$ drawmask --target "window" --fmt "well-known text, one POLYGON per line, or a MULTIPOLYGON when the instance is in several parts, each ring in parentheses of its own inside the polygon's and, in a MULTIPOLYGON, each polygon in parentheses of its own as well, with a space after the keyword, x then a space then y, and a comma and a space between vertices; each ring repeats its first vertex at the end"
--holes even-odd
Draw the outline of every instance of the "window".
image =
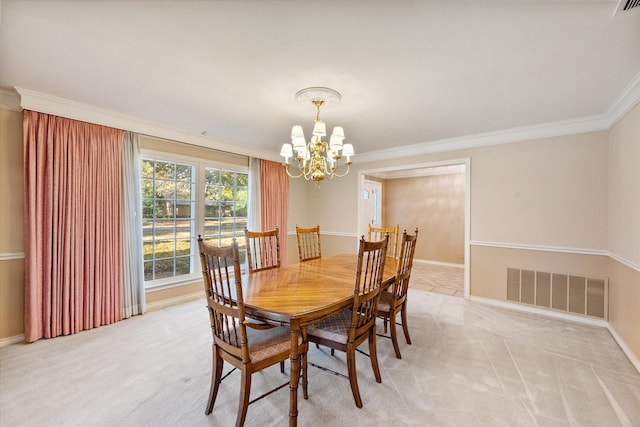
POLYGON ((223 246, 230 245, 235 238, 241 248, 241 255, 243 262, 246 255, 244 229, 247 224, 248 200, 248 175, 247 170, 233 165, 217 167, 199 159, 184 158, 179 160, 168 159, 159 154, 141 159, 142 189, 143 248, 145 287, 152 287, 201 278, 196 238, 200 233, 209 244, 223 246))
POLYGON ((235 238, 241 248, 240 253, 242 264, 246 256, 246 245, 244 233, 244 229, 247 225, 248 199, 248 174, 232 171, 228 171, 207 167, 205 170, 204 233, 203 237, 207 243, 219 246, 230 246, 235 238))

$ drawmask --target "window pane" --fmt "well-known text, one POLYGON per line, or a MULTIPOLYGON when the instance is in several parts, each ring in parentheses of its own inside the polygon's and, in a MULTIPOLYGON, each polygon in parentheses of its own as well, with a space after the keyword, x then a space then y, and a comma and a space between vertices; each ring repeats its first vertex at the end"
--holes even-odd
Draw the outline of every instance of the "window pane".
POLYGON ((219 201, 221 198, 220 190, 220 186, 219 185, 215 185, 207 184, 205 187, 205 200, 214 201, 219 201))
POLYGON ((228 217, 233 218, 235 215, 235 204, 226 202, 220 205, 220 211, 221 217, 228 217))
POLYGON ((175 180, 175 163, 164 162, 160 161, 155 161, 155 180, 175 180))
POLYGON ((154 225, 153 236, 156 241, 160 240, 173 239, 175 235, 175 220, 157 220, 154 225))
POLYGON ((154 205, 154 212, 155 218, 173 218, 174 216, 175 204, 170 201, 156 201, 154 205))
POLYGON ((210 168, 205 168, 205 182, 208 184, 219 184, 220 182, 220 171, 216 169, 210 168))
POLYGON ((190 218, 194 216, 192 211, 193 209, 192 203, 190 202, 189 202, 180 201, 176 203, 176 218, 190 218))
POLYGON ((226 202, 228 201, 233 202, 234 200, 234 189, 235 191, 234 187, 226 186, 225 186, 221 188, 221 200, 226 202))
POLYGON ((151 179, 143 179, 142 182, 142 197, 146 199, 147 198, 151 198, 154 196, 153 189, 154 181, 151 179))
POLYGON ((225 186, 234 187, 236 183, 235 180, 236 173, 235 172, 227 171, 223 171, 221 175, 222 176, 221 183, 225 186))
POLYGON ((143 233, 143 241, 152 241, 153 239, 153 229, 154 221, 144 220, 142 221, 143 233))
POLYGON ((242 186, 247 187, 248 185, 248 174, 242 173, 238 173, 237 176, 237 186, 240 187, 242 186))
POLYGON ((179 275, 190 274, 191 270, 191 258, 187 256, 188 257, 182 257, 176 258, 176 275, 179 275))
POLYGON ((180 239, 182 240, 177 240, 176 245, 176 256, 189 256, 191 253, 191 240, 189 239, 180 239))
POLYGON ((154 162, 151 160, 146 160, 146 159, 141 161, 141 174, 142 178, 153 178, 154 172, 154 162))
POLYGON ((153 252, 154 245, 155 244, 151 241, 147 242, 143 242, 143 257, 145 261, 150 260, 154 259, 153 258, 154 250, 153 252))
POLYGON ((145 219, 150 219, 154 218, 154 204, 153 200, 143 200, 142 203, 142 218, 145 219))
POLYGON ((205 207, 205 217, 208 218, 218 218, 220 215, 220 209, 219 205, 216 203, 214 204, 206 204, 205 207))
POLYGON ((144 280, 147 281, 153 280, 153 261, 145 261, 144 264, 144 280))
POLYGON ((237 203, 236 206, 236 217, 246 217, 247 215, 247 203, 237 203))
POLYGON ((154 266, 154 280, 174 276, 174 257, 169 259, 157 260, 154 266))
POLYGON ((156 240, 154 248, 155 254, 155 259, 164 258, 173 258, 175 255, 175 240, 156 240))
POLYGON ((193 227, 194 221, 189 219, 184 220, 180 220, 176 221, 175 234, 175 238, 190 238, 194 235, 193 231, 193 227))
POLYGON ((155 197, 161 199, 174 199, 176 191, 176 185, 175 181, 156 180, 155 183, 156 188, 155 189, 155 197))
POLYGON ((176 188, 176 198, 180 200, 191 200, 192 198, 192 193, 193 189, 191 183, 177 183, 176 188))
POLYGON ((176 179, 179 181, 185 181, 190 183, 194 180, 192 179, 193 171, 193 167, 189 165, 177 165, 176 168, 176 179))

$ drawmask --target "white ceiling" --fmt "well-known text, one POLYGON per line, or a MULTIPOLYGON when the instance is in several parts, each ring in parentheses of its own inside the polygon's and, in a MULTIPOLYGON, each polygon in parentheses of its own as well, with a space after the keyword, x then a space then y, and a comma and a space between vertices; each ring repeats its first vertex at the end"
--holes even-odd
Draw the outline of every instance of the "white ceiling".
POLYGON ((357 154, 410 145, 426 146, 443 141, 517 128, 544 127, 554 123, 601 117, 609 112, 626 92, 640 81, 640 8, 614 13, 618 1, 413 1, 325 0, 303 1, 50 1, 0 0, 0 87, 19 87, 93 106, 197 135, 206 132, 206 138, 278 154, 281 144, 288 141, 292 124, 302 124, 309 135, 314 117, 313 106, 302 106, 293 99, 296 91, 309 86, 328 86, 343 94, 340 104, 323 108, 321 115, 329 127, 342 125, 357 154))

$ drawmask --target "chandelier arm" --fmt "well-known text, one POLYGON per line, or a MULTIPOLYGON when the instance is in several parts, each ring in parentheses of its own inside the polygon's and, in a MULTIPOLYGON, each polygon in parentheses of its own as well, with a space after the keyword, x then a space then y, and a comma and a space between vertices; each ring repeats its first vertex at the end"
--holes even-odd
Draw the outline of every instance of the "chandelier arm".
POLYGON ((295 175, 291 173, 289 167, 290 166, 288 163, 284 164, 287 175, 291 177, 296 179, 302 177, 304 173, 300 168, 301 172, 299 175, 295 175))
POLYGON ((336 172, 332 173, 330 179, 334 177, 342 178, 342 177, 346 176, 349 172, 350 168, 350 164, 345 164, 346 168, 345 172, 343 174, 339 174, 336 172))

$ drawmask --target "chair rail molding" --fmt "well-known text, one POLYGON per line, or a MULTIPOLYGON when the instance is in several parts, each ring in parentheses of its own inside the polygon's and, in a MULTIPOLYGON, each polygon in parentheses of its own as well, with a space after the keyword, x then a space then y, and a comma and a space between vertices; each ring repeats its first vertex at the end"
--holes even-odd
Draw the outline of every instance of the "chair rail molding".
POLYGON ((26 257, 25 256, 24 252, 18 252, 16 253, 0 253, 0 261, 9 260, 19 259, 23 259, 26 257))

